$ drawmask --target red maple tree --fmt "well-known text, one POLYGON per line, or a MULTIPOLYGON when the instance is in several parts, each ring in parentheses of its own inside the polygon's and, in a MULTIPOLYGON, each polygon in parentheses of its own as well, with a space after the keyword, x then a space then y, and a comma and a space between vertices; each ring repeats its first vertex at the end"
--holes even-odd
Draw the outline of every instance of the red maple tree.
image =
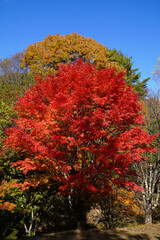
POLYGON ((85 217, 83 212, 85 201, 95 194, 99 196, 104 193, 110 191, 112 185, 134 185, 134 183, 129 181, 130 167, 134 162, 142 161, 144 152, 153 150, 149 145, 153 140, 154 137, 149 136, 141 127, 144 120, 140 112, 141 108, 137 94, 132 88, 127 86, 124 73, 118 72, 114 69, 109 69, 97 70, 92 63, 85 63, 81 60, 77 60, 74 64, 61 65, 56 76, 46 76, 44 81, 41 77, 37 77, 37 83, 22 96, 17 103, 16 110, 19 118, 15 120, 16 126, 7 130, 7 137, 4 144, 5 147, 11 147, 25 158, 12 164, 21 170, 27 176, 22 186, 25 189, 30 186, 36 186, 40 183, 43 184, 52 184, 56 182, 60 183, 60 191, 69 194, 74 200, 74 206, 78 213, 78 221, 81 222, 85 217))

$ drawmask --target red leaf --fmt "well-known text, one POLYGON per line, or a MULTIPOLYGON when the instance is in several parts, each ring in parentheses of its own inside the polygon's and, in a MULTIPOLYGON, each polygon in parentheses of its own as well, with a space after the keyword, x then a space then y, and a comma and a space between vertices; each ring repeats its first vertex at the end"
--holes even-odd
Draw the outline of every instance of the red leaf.
MULTIPOLYGON (((7 130, 7 136, 4 144, 4 148, 11 147, 21 155, 24 160, 15 162, 13 165, 21 169, 26 176, 26 182, 29 176, 28 171, 39 172, 40 176, 45 175, 49 181, 60 184, 65 183, 59 188, 64 191, 66 190, 71 194, 72 190, 83 192, 99 193, 103 189, 110 189, 111 183, 119 185, 123 184, 125 180, 125 176, 129 173, 129 167, 135 162, 143 160, 142 154, 147 151, 152 153, 154 150, 150 145, 153 141, 155 137, 150 136, 139 126, 143 121, 143 119, 137 93, 132 88, 127 86, 125 78, 125 73, 116 71, 116 69, 110 68, 98 70, 92 63, 85 63, 81 60, 77 60, 77 62, 73 64, 62 65, 57 72, 56 76, 46 76, 44 80, 40 77, 36 84, 25 93, 23 97, 18 100, 16 108, 18 117, 15 121, 16 127, 7 130), (116 172, 117 177, 115 181, 112 179, 116 172), (96 182, 97 188, 91 183, 96 182)), ((26 187, 30 184, 27 182, 26 187)))

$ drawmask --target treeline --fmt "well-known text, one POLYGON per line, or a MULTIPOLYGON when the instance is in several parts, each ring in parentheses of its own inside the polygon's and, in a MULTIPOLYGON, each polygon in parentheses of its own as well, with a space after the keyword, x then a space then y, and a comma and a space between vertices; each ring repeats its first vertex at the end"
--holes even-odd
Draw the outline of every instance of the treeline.
POLYGON ((160 124, 160 109, 159 94, 149 94, 147 88, 147 79, 140 81, 140 74, 137 69, 133 69, 132 57, 124 56, 123 52, 108 49, 91 38, 86 38, 76 34, 63 35, 50 35, 42 41, 29 46, 24 52, 17 53, 9 58, 0 61, 0 143, 1 147, 0 166, 1 185, 0 192, 0 212, 1 238, 26 235, 30 236, 35 235, 37 231, 55 231, 79 227, 86 227, 87 221, 95 225, 101 224, 105 228, 115 227, 142 218, 146 224, 152 224, 152 216, 157 216, 154 211, 159 202, 159 168, 160 156, 159 152, 160 136, 156 135, 154 142, 149 145, 152 136, 159 134, 160 124), (127 135, 128 131, 135 131, 134 135, 127 135), (145 122, 140 119, 142 112, 145 122), (114 113, 114 118, 112 109, 118 109, 114 113), (138 98, 134 95, 136 90, 138 98), (76 124, 76 130, 72 131, 76 124), (53 154, 53 148, 57 152, 53 154), (37 150, 33 149, 36 144, 37 150), (74 90, 77 94, 73 96, 74 90), (45 151, 41 149, 45 146, 45 151))

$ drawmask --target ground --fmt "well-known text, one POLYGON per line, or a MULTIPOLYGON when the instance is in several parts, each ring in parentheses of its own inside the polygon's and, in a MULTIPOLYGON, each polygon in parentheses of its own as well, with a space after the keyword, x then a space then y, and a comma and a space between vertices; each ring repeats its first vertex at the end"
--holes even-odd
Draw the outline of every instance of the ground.
POLYGON ((160 239, 160 224, 154 224, 150 226, 148 225, 143 225, 128 227, 122 228, 118 228, 114 230, 110 230, 104 231, 96 229, 85 230, 83 231, 76 230, 63 232, 57 233, 52 233, 44 234, 34 237, 30 238, 20 239, 18 240, 27 240, 25 239, 32 240, 156 240, 160 239))

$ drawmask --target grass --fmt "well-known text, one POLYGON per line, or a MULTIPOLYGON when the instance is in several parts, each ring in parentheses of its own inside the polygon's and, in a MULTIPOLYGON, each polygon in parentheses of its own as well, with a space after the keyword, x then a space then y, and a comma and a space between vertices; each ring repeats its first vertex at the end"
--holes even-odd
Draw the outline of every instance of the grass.
POLYGON ((122 228, 118 228, 113 230, 107 230, 105 231, 96 229, 84 230, 83 231, 75 230, 63 232, 55 233, 41 234, 41 235, 29 238, 19 239, 20 240, 156 240, 160 239, 160 224, 154 224, 152 225, 141 225, 122 228))

